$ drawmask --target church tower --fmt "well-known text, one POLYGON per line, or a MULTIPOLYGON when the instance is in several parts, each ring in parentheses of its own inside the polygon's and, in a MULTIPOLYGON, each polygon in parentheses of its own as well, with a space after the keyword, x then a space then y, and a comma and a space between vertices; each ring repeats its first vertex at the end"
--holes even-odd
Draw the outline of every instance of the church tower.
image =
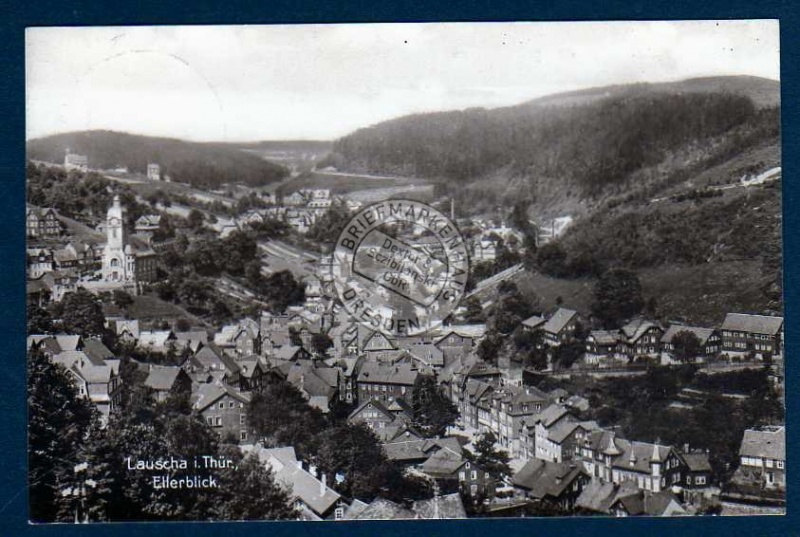
POLYGON ((107 242, 103 255, 103 279, 107 282, 135 282, 135 258, 131 247, 127 242, 124 229, 123 210, 121 206, 119 196, 115 195, 111 206, 108 210, 106 224, 107 242))

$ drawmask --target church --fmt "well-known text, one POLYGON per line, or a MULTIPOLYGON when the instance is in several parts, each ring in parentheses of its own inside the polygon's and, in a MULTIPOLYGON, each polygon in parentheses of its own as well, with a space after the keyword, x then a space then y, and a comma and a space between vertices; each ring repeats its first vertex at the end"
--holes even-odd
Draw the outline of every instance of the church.
POLYGON ((115 195, 111 206, 108 211, 105 225, 107 240, 103 253, 102 266, 102 282, 123 286, 155 281, 156 277, 156 254, 143 238, 128 235, 125 230, 124 219, 124 212, 118 195, 115 195))

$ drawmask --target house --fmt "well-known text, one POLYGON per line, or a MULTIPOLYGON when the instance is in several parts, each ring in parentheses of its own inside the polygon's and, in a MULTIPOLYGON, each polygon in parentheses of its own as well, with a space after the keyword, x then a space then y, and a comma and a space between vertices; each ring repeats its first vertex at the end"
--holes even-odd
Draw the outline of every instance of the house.
POLYGON ((282 202, 284 206, 290 206, 294 207, 304 205, 306 204, 306 198, 299 192, 294 192, 288 196, 283 197, 282 202))
POLYGON ((357 379, 358 395, 358 401, 376 400, 389 404, 397 398, 403 398, 407 400, 413 400, 413 387, 420 372, 408 364, 387 365, 367 362, 360 367, 357 379))
POLYGON ((314 364, 308 360, 301 362, 287 362, 278 367, 286 374, 286 381, 295 386, 306 399, 312 407, 316 407, 324 413, 330 412, 332 403, 338 398, 339 374, 338 369, 314 364))
POLYGON ((170 348, 172 348, 176 339, 175 334, 170 330, 160 330, 156 331, 139 331, 138 345, 144 349, 164 353, 168 352, 170 348))
POLYGON ((749 429, 745 430, 739 452, 740 460, 740 465, 734 478, 735 481, 744 481, 758 484, 765 489, 786 489, 786 457, 785 426, 767 426, 759 429, 749 429))
POLYGON ((219 373, 220 380, 226 373, 231 374, 239 372, 239 367, 233 359, 227 355, 217 346, 213 343, 209 343, 187 359, 183 366, 190 373, 219 373))
POLYGON ((110 413, 116 409, 121 402, 121 394, 122 380, 119 373, 119 360, 103 360, 93 359, 81 350, 64 350, 51 356, 51 361, 62 365, 70 374, 80 396, 88 398, 96 407, 100 414, 101 424, 107 424, 110 413))
POLYGON ((59 237, 63 231, 63 227, 54 208, 41 208, 28 205, 26 209, 26 233, 29 238, 52 238, 59 237))
POLYGON ((147 179, 154 181, 161 181, 161 170, 159 164, 155 163, 148 163, 147 170, 147 179))
POLYGON ((705 359, 718 355, 721 349, 722 339, 718 330, 711 328, 696 327, 672 324, 663 335, 661 339, 661 348, 662 352, 673 355, 675 350, 673 342, 674 337, 682 332, 688 332, 694 335, 699 341, 701 350, 698 357, 705 359))
POLYGON ((88 156, 71 153, 67 150, 65 153, 64 163, 64 167, 67 171, 71 170, 88 171, 88 156))
POLYGON ((668 491, 653 492, 645 490, 638 490, 629 494, 622 495, 618 495, 609 508, 611 514, 617 517, 638 516, 683 516, 688 514, 685 509, 681 506, 675 495, 668 491))
POLYGON ((301 346, 286 344, 274 351, 273 356, 279 362, 293 362, 311 359, 311 354, 302 347, 301 346))
POLYGON ((544 337, 544 342, 552 347, 558 346, 574 336, 576 329, 579 325, 579 317, 576 311, 565 308, 559 307, 541 327, 544 337))
POLYGON ((689 489, 707 488, 711 486, 712 468, 710 463, 708 451, 690 451, 687 444, 682 453, 679 454, 680 458, 685 462, 686 468, 684 479, 682 486, 689 489))
POLYGON ((253 435, 247 423, 247 405, 250 401, 250 396, 241 393, 229 386, 215 383, 204 383, 197 385, 192 395, 192 408, 202 415, 207 424, 222 439, 230 438, 243 442, 248 440, 253 435))
POLYGON ((517 497, 548 503, 570 511, 574 506, 584 487, 591 480, 579 463, 550 462, 534 458, 530 460, 511 478, 517 497))
POLYGON ((411 510, 387 499, 378 497, 365 507, 358 511, 351 514, 347 519, 358 520, 405 520, 418 518, 417 514, 411 510))
POLYGON ((268 449, 258 445, 243 445, 239 447, 244 454, 254 454, 258 460, 273 472, 276 482, 289 492, 293 500, 295 508, 299 511, 301 520, 340 520, 344 518, 344 514, 347 507, 338 493, 327 485, 327 476, 323 473, 319 478, 313 473, 304 469, 302 463, 297 457, 293 446, 268 449))
POLYGON ((162 402, 166 401, 171 397, 189 396, 191 394, 192 386, 191 380, 187 373, 181 368, 176 366, 165 366, 149 364, 148 370, 148 374, 144 382, 144 386, 151 390, 154 399, 158 402, 162 402))
POLYGON ((162 217, 159 215, 146 214, 148 215, 143 215, 138 218, 135 223, 135 232, 151 236, 155 231, 159 230, 162 217))
POLYGON ((179 332, 175 332, 175 348, 185 348, 194 353, 198 352, 202 347, 208 343, 208 335, 206 331, 202 330, 190 330, 192 331, 179 332))
POLYGON ((534 416, 524 421, 521 437, 522 452, 544 461, 561 462, 565 459, 561 444, 564 436, 568 435, 569 425, 578 421, 574 414, 565 406, 560 404, 551 404, 534 416), (556 429, 558 424, 562 425, 556 429), (551 438, 551 429, 553 434, 551 438))
POLYGON ((783 327, 784 322, 782 317, 767 316, 738 313, 728 313, 720 329, 722 333, 722 352, 733 354, 744 354, 753 352, 757 358, 763 358, 766 354, 773 355, 782 354, 783 327))
POLYGON ((620 341, 624 339, 619 331, 609 330, 592 330, 587 337, 586 342, 586 352, 584 356, 584 361, 589 365, 596 365, 600 366, 610 364, 621 358, 625 358, 625 355, 617 352, 620 341))
POLYGON ((348 417, 348 423, 353 424, 358 424, 363 423, 371 429, 377 431, 384 428, 388 425, 395 421, 395 415, 383 404, 377 400, 366 400, 357 407, 348 417))
POLYGON ((460 491, 474 498, 493 497, 496 489, 496 480, 483 468, 472 461, 466 459, 462 454, 448 446, 441 449, 432 454, 426 461, 419 466, 419 470, 436 480, 443 492, 448 493, 460 491))
POLYGON ((629 360, 633 360, 638 357, 655 357, 659 354, 661 337, 663 336, 664 330, 656 323, 642 319, 635 319, 622 327, 621 332, 622 337, 618 350, 622 355, 626 356, 629 360))
POLYGON ((26 253, 27 279, 37 279, 48 272, 52 272, 55 268, 53 251, 49 249, 39 248, 27 248, 26 253))
POLYGON ((521 322, 523 329, 531 332, 538 329, 541 329, 547 321, 544 317, 538 315, 534 315, 521 322))
POLYGON ((262 358, 256 355, 252 355, 235 361, 235 368, 227 370, 223 378, 224 382, 242 392, 259 391, 264 387, 267 381, 268 369, 262 358))
POLYGON ((680 486, 682 479, 686 472, 685 463, 671 446, 667 446, 651 443, 624 440, 619 438, 616 443, 622 452, 611 462, 611 482, 618 483, 628 480, 634 482, 641 489, 653 492, 660 492, 672 486, 680 486))

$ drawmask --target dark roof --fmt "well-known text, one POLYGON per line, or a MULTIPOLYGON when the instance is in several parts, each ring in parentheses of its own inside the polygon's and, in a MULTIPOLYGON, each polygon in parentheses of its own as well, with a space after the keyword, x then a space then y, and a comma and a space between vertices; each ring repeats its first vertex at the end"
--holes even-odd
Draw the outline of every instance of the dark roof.
POLYGON ((681 457, 686 463, 690 471, 695 472, 710 472, 712 469, 709 460, 709 455, 705 452, 693 452, 691 453, 682 453, 681 457))
POLYGON ((400 363, 392 365, 386 365, 368 362, 363 364, 358 375, 358 383, 371 383, 392 384, 409 386, 413 386, 418 376, 419 372, 413 368, 411 364, 406 364, 400 363))
POLYGON ((528 490, 530 495, 535 498, 544 499, 548 497, 557 498, 569 487, 578 476, 585 473, 581 464, 573 463, 556 463, 533 458, 529 461, 511 478, 514 486, 528 490))
POLYGON ((783 317, 744 314, 742 313, 728 313, 721 327, 724 330, 740 331, 760 334, 775 335, 779 332, 783 325, 783 317))
POLYGON ((373 408, 378 411, 379 411, 385 415, 389 418, 393 419, 394 417, 393 413, 386 408, 387 407, 377 400, 368 400, 359 405, 349 416, 347 420, 351 420, 360 414, 361 411, 367 408, 373 408))
POLYGON ((114 354, 98 339, 91 338, 84 340, 83 351, 94 365, 104 365, 104 361, 107 359, 114 359, 114 354))

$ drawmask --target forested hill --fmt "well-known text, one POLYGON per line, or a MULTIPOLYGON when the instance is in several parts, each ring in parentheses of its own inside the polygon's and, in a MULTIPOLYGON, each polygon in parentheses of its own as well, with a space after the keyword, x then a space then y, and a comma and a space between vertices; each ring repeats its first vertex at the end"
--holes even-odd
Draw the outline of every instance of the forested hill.
POLYGON ((159 163, 162 174, 169 175, 173 181, 184 182, 199 187, 214 188, 224 183, 237 182, 252 186, 259 186, 282 180, 289 173, 284 167, 268 161, 228 144, 186 142, 177 139, 161 138, 98 130, 66 133, 30 140, 27 144, 27 155, 29 159, 58 163, 63 162, 66 151, 88 156, 90 169, 110 169, 126 166, 130 172, 146 173, 148 163, 159 163))
POLYGON ((779 106, 779 82, 751 77, 717 77, 666 84, 642 84, 594 89, 551 96, 510 107, 489 110, 477 109, 406 116, 357 131, 335 142, 331 162, 342 170, 418 176, 462 184, 501 176, 533 182, 548 178, 566 189, 577 189, 583 196, 590 196, 624 180, 634 172, 659 163, 676 151, 721 135, 753 119, 761 107, 779 106))

